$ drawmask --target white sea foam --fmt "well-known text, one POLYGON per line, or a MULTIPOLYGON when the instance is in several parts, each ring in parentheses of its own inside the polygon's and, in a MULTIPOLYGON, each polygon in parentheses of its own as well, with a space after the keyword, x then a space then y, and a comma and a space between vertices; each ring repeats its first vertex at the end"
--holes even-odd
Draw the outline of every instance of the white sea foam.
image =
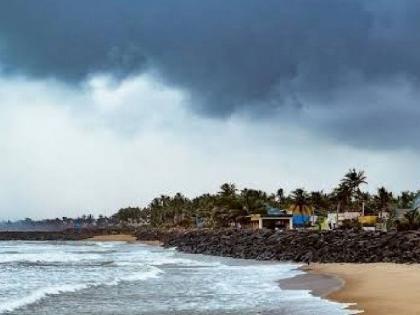
POLYGON ((85 284, 68 284, 70 285, 54 286, 48 287, 34 291, 28 295, 18 299, 3 303, 0 307, 0 313, 9 312, 22 307, 26 305, 35 303, 49 295, 55 295, 60 294, 66 292, 73 292, 89 287, 85 284))
POLYGON ((146 263, 154 266, 173 265, 189 267, 212 267, 221 266, 221 264, 217 262, 212 263, 180 258, 174 257, 161 257, 154 259, 148 258, 143 261, 139 261, 134 259, 130 261, 126 261, 114 262, 115 265, 120 266, 136 266, 143 265, 146 263))
POLYGON ((163 270, 153 266, 146 266, 145 270, 140 272, 136 272, 125 275, 126 276, 117 277, 111 281, 107 281, 106 283, 102 283, 102 284, 107 285, 117 285, 122 282, 131 282, 142 281, 153 278, 157 278, 159 275, 163 273, 163 270))
POLYGON ((124 245, 128 242, 122 241, 99 241, 101 242, 95 241, 88 241, 83 243, 92 244, 94 244, 92 245, 104 248, 110 248, 117 247, 123 245, 124 245))
POLYGON ((88 261, 101 259, 101 256, 97 254, 87 254, 85 253, 81 254, 56 251, 58 252, 34 253, 20 253, 4 254, 0 254, 0 263, 21 262, 32 262, 36 263, 39 262, 46 262, 50 263, 55 262, 69 262, 88 261))
POLYGON ((138 253, 132 253, 125 255, 122 261, 115 262, 117 265, 124 266, 136 265, 140 263, 145 264, 156 266, 171 265, 183 266, 188 267, 210 267, 223 266, 219 261, 208 261, 193 259, 186 258, 185 255, 182 257, 176 252, 172 250, 168 250, 162 251, 163 250, 155 251, 152 250, 147 252, 146 256, 144 251, 140 256, 138 253))
POLYGON ((290 277, 302 273, 295 264, 280 264, 243 261, 226 258, 184 254, 155 247, 138 246, 121 243, 70 242, 57 245, 44 242, 4 244, 0 242, 0 262, 6 263, 0 266, 0 313, 7 312, 28 315, 35 313, 55 314, 62 300, 72 305, 70 310, 60 308, 60 314, 69 315, 80 312, 97 313, 95 305, 86 306, 80 295, 96 297, 97 292, 105 292, 112 298, 104 303, 110 313, 122 313, 121 305, 126 305, 128 314, 140 309, 156 314, 165 313, 170 309, 178 313, 199 312, 208 312, 220 314, 235 313, 246 315, 277 310, 279 314, 350 314, 343 310, 344 305, 330 302, 314 297, 306 290, 291 291, 280 289, 277 283, 278 279, 290 277), (142 296, 145 291, 148 295, 147 299, 132 299, 134 293, 142 296), (72 291, 70 298, 59 296, 72 291), (39 264, 40 268, 27 267, 39 264), (53 301, 49 296, 57 296, 53 301), (132 285, 138 281, 141 285, 132 285), (117 291, 112 286, 119 286, 117 291))
POLYGON ((117 285, 122 282, 130 282, 143 281, 152 278, 157 278, 164 271, 152 266, 146 266, 145 270, 141 272, 137 272, 120 277, 117 277, 111 280, 107 280, 103 282, 97 281, 81 284, 69 284, 58 286, 52 286, 41 289, 38 289, 25 296, 0 305, 0 313, 14 311, 12 310, 18 309, 26 305, 32 304, 37 302, 48 296, 57 295, 64 293, 74 292, 92 287, 102 286, 100 285, 112 286, 117 285))

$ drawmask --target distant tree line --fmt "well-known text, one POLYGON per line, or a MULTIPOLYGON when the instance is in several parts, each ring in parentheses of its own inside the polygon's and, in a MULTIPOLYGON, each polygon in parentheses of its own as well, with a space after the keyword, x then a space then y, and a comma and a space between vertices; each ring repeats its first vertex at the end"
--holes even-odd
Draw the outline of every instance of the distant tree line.
MULTIPOLYGON (((313 214, 320 216, 326 216, 328 212, 363 211, 365 215, 377 215, 381 218, 383 213, 391 213, 397 208, 407 209, 411 207, 418 192, 405 191, 396 196, 384 187, 379 187, 374 195, 362 190, 363 185, 367 184, 367 179, 364 172, 350 169, 335 188, 329 193, 322 191, 307 191, 303 188, 297 188, 287 195, 281 187, 274 193, 269 193, 259 190, 248 188, 238 190, 235 184, 229 183, 224 183, 216 194, 204 194, 191 199, 178 192, 173 196, 162 195, 153 199, 146 208, 127 208, 121 209, 113 216, 119 220, 147 223, 154 227, 189 227, 194 226, 198 223, 210 228, 225 227, 244 216, 251 214, 265 214, 268 208, 290 209, 292 208, 302 212, 308 208, 312 209, 313 214)), ((408 213, 410 222, 416 222, 420 219, 415 211, 408 213)))
POLYGON ((104 229, 115 226, 120 223, 117 218, 100 215, 96 218, 91 214, 83 215, 79 217, 73 218, 66 217, 51 219, 34 220, 30 218, 25 218, 24 220, 12 221, 0 221, 0 230, 17 231, 58 231, 70 229, 91 229, 104 228, 104 229))
MULTIPOLYGON (((0 222, 0 229, 62 230, 68 228, 106 228, 114 226, 131 226, 148 225, 161 228, 176 227, 182 227, 186 228, 199 225, 211 228, 226 227, 247 215, 254 214, 265 214, 268 208, 291 209, 302 212, 310 207, 311 213, 324 218, 328 212, 363 211, 365 215, 376 215, 380 217, 386 212, 392 216, 395 209, 399 208, 406 209, 411 208, 418 192, 403 191, 399 195, 395 195, 384 187, 379 187, 376 192, 372 194, 361 189, 368 182, 364 172, 350 169, 331 192, 317 191, 308 191, 303 188, 298 188, 287 194, 281 187, 274 193, 268 193, 261 190, 246 188, 239 190, 234 183, 225 183, 220 186, 220 190, 214 194, 207 193, 191 199, 178 192, 172 196, 162 195, 153 199, 147 207, 129 207, 120 209, 110 217, 100 215, 96 218, 91 214, 72 219, 67 217, 35 221, 28 218, 15 222, 0 222)), ((406 220, 409 227, 414 227, 420 225, 420 217, 417 211, 409 211, 406 215, 406 220)))

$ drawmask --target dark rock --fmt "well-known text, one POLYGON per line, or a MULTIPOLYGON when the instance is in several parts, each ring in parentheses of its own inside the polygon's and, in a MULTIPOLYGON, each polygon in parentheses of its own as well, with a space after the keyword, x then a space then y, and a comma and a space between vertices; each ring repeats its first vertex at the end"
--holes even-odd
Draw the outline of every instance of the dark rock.
POLYGON ((335 231, 272 231, 268 230, 258 231, 226 229, 220 230, 163 230, 150 229, 140 231, 136 234, 138 239, 145 240, 159 240, 163 242, 165 247, 175 247, 180 251, 211 255, 251 259, 305 262, 320 262, 324 263, 341 262, 361 263, 380 262, 388 262, 409 263, 420 262, 420 233, 411 231, 391 232, 372 232, 347 230, 335 231))

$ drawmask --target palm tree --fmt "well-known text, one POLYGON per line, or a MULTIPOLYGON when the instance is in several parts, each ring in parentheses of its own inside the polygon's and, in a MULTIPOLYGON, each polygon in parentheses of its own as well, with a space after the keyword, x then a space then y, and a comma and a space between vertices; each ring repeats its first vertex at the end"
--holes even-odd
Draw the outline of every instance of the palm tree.
POLYGON ((347 208, 350 203, 351 197, 351 191, 349 187, 345 184, 341 183, 337 188, 335 188, 332 194, 332 200, 336 202, 337 213, 347 208))
POLYGON ((164 220, 164 209, 161 200, 161 198, 157 197, 151 201, 151 202, 148 207, 150 210, 150 222, 152 226, 157 227, 161 226, 163 224, 164 220))
POLYGON ((413 228, 415 223, 419 221, 420 217, 419 212, 416 210, 410 210, 404 214, 404 216, 408 223, 410 229, 413 228))
POLYGON ((207 193, 193 199, 191 203, 191 207, 194 212, 194 216, 196 223, 202 222, 206 225, 211 226, 215 226, 216 222, 213 221, 212 210, 215 208, 217 196, 207 193))
POLYGON ((403 209, 407 209, 411 207, 411 205, 415 198, 415 194, 411 192, 407 191, 403 191, 399 197, 398 195, 398 206, 403 209))
POLYGON ((367 207, 369 211, 370 207, 371 209, 372 198, 369 192, 360 192, 357 197, 358 202, 361 203, 362 203, 362 215, 366 215, 365 214, 367 207))
POLYGON ((237 190, 235 184, 229 183, 225 183, 221 185, 219 193, 222 197, 229 197, 235 195, 237 190))
POLYGON ((188 199, 180 193, 179 192, 175 194, 175 195, 170 202, 173 209, 173 224, 176 225, 184 220, 184 219, 188 205, 188 199))
POLYGON ((265 209, 265 204, 269 202, 269 198, 265 192, 258 190, 244 188, 241 192, 240 196, 243 209, 245 210, 247 214, 264 213, 265 209))
POLYGON ((377 194, 374 198, 378 209, 379 207, 381 221, 382 219, 383 221, 383 213, 384 211, 388 211, 390 209, 390 205, 393 200, 392 192, 388 192, 384 187, 379 187, 378 190, 377 194))
POLYGON ((322 191, 312 191, 310 195, 310 200, 313 207, 314 207, 314 211, 316 211, 320 214, 325 215, 325 211, 326 212, 329 210, 330 206, 330 201, 327 194, 326 194, 322 191))
POLYGON ((285 196, 283 188, 279 188, 276 193, 276 197, 278 201, 279 206, 281 207, 283 204, 285 200, 285 196))
POLYGON ((357 190, 361 184, 367 184, 366 178, 364 171, 357 171, 354 168, 349 170, 341 181, 341 183, 348 186, 353 191, 357 190))
POLYGON ((303 213, 306 207, 310 206, 310 199, 308 194, 304 189, 300 188, 298 188, 291 193, 291 200, 293 203, 295 208, 298 208, 299 212, 302 213, 303 213))
POLYGON ((347 187, 349 191, 350 195, 350 200, 348 201, 352 201, 353 198, 357 200, 361 200, 360 199, 361 194, 360 187, 363 184, 367 184, 366 178, 364 171, 357 171, 354 168, 349 170, 341 181, 341 184, 347 187))

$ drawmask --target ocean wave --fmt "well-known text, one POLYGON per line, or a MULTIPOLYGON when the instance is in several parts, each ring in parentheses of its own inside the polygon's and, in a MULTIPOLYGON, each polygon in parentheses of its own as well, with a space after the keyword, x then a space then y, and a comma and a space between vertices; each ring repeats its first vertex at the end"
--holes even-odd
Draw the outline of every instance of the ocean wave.
POLYGON ((181 258, 171 257, 163 257, 159 259, 155 259, 151 264, 155 266, 172 265, 191 267, 215 267, 222 266, 222 264, 218 262, 206 262, 181 258))
POLYGON ((176 265, 182 267, 182 266, 191 267, 217 267, 222 265, 222 263, 216 260, 210 261, 206 261, 194 259, 190 259, 185 257, 179 257, 177 252, 173 251, 168 251, 151 251, 143 252, 139 255, 138 253, 134 253, 124 256, 123 260, 116 262, 117 265, 122 266, 138 265, 139 263, 155 266, 176 265))
POLYGON ((217 263, 208 263, 186 259, 178 258, 160 257, 162 258, 149 259, 141 261, 134 260, 126 261, 113 261, 113 265, 121 267, 142 266, 146 264, 152 266, 168 266, 175 265, 179 267, 215 267, 221 265, 217 263))
POLYGON ((123 241, 80 241, 84 244, 93 244, 93 246, 95 246, 105 248, 119 247, 119 246, 127 244, 127 242, 123 241))
POLYGON ((109 249, 95 249, 93 250, 84 250, 72 251, 69 253, 78 254, 106 254, 119 252, 117 250, 109 249))
POLYGON ((115 263, 113 260, 109 260, 97 261, 98 260, 90 261, 85 261, 62 262, 51 261, 53 262, 39 261, 18 261, 4 262, 0 262, 0 265, 26 267, 49 267, 47 266, 58 267, 101 267, 111 266, 115 263))
POLYGON ((27 305, 35 303, 47 296, 61 294, 67 292, 73 292, 89 287, 85 284, 68 284, 70 285, 52 286, 36 290, 28 295, 19 299, 13 300, 0 305, 0 313, 9 312, 27 305))
POLYGON ((66 252, 56 252, 54 253, 17 253, 4 255, 0 255, 0 263, 23 262, 31 262, 35 263, 44 262, 48 263, 59 262, 65 263, 68 262, 75 262, 91 260, 97 260, 101 259, 101 256, 97 254, 73 254, 66 252))
POLYGON ((142 281, 153 278, 157 278, 163 272, 161 269, 151 266, 146 266, 143 271, 130 274, 112 279, 107 279, 100 282, 94 282, 79 284, 68 284, 57 286, 51 286, 37 290, 21 298, 4 303, 0 307, 0 313, 9 312, 40 301, 46 297, 66 293, 76 292, 87 288, 103 286, 114 286, 124 282, 131 282, 142 281))
POLYGON ((101 283, 100 285, 118 285, 119 283, 126 282, 130 282, 143 281, 148 279, 155 278, 159 277, 160 274, 164 273, 164 271, 156 267, 152 266, 146 266, 144 271, 132 273, 121 277, 118 277, 112 280, 105 283, 101 283))

